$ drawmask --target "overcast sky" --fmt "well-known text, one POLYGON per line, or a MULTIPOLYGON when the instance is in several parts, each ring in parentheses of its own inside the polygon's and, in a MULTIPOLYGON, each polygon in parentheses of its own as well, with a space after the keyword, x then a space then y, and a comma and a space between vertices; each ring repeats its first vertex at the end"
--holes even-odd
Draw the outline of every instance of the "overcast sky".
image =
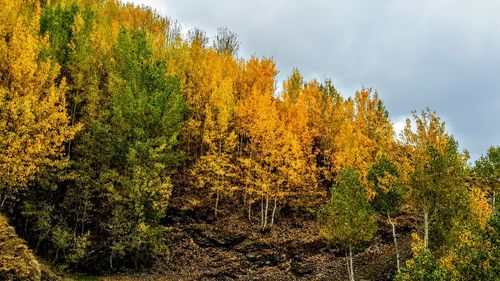
POLYGON ((409 1, 369 0, 362 1, 318 0, 238 0, 133 0, 134 3, 148 5, 170 18, 179 21, 184 31, 197 27, 204 29, 211 38, 216 33, 217 27, 226 26, 237 33, 241 42, 240 56, 247 57, 251 55, 273 57, 278 65, 280 81, 285 79, 294 67, 298 68, 307 80, 331 78, 339 91, 345 96, 351 95, 363 86, 376 89, 385 103, 396 128, 401 128, 404 120, 412 111, 428 108, 436 111, 444 120, 448 129, 458 140, 461 147, 470 151, 472 160, 483 154, 490 145, 500 145, 500 1, 468 0, 452 1, 430 0, 409 1))

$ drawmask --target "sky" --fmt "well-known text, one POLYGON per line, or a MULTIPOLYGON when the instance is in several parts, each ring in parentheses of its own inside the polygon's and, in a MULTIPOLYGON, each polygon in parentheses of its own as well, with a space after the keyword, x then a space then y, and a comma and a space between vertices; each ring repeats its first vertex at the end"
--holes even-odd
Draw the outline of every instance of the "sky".
POLYGON ((132 0, 135 4, 151 6, 161 14, 179 22, 184 32, 194 27, 205 30, 210 38, 215 35, 218 27, 224 26, 237 33, 241 43, 239 55, 246 58, 253 55, 271 57, 276 61, 280 73, 278 77, 281 81, 291 74, 293 68, 298 68, 306 80, 331 78, 342 96, 350 96, 363 87, 370 87, 377 91, 387 107, 396 130, 400 130, 413 110, 419 111, 428 108, 435 111, 446 123, 447 130, 457 139, 462 149, 468 149, 473 162, 492 145, 500 145, 500 3, 496 0, 457 0, 453 1, 433 0, 406 1, 402 0, 323 0, 154 0, 132 0))

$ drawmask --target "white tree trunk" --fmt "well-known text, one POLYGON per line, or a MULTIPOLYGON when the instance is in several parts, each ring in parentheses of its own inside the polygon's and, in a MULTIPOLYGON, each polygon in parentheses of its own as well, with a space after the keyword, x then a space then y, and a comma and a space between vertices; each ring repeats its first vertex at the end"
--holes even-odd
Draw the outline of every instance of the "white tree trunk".
POLYGON ((347 251, 345 251, 345 256, 347 268, 347 271, 349 280, 352 280, 351 276, 350 263, 350 262, 347 251))
POLYGON ((264 223, 262 229, 263 230, 265 229, 267 225, 268 213, 269 200, 269 196, 267 194, 266 196, 266 200, 264 216, 264 223))
POLYGON ((274 222, 275 213, 277 205, 277 198, 275 195, 274 200, 274 205, 272 213, 271 221, 270 226, 271 227, 273 226, 274 222))
POLYGON ((355 281, 354 274, 353 266, 353 262, 352 249, 350 245, 349 248, 349 252, 350 268, 350 273, 351 281, 355 281))
POLYGON ((395 226, 395 225, 391 219, 389 214, 387 214, 388 220, 392 227, 392 231, 393 239, 395 247, 396 259, 397 271, 399 274, 400 269, 399 252, 396 235, 395 226))
POLYGON ((215 218, 217 218, 217 211, 219 207, 219 200, 220 194, 218 188, 216 192, 217 196, 215 198, 215 218))
POLYGON ((496 192, 497 191, 493 190, 492 195, 492 207, 494 211, 495 209, 495 198, 496 200, 495 196, 496 198, 495 194, 496 196, 496 192))
POLYGON ((263 197, 264 198, 262 194, 261 199, 261 228, 263 227, 264 223, 264 201, 263 197))

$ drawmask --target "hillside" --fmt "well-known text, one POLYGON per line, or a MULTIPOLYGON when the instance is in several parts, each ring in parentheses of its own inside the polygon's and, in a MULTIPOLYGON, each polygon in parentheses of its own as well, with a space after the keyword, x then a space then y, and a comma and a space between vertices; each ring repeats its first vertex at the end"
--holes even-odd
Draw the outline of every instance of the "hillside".
POLYGON ((115 0, 0 0, 0 179, 1 243, 0 264, 6 279, 53 278, 64 275, 82 278, 193 280, 258 280, 310 279, 315 280, 496 280, 500 273, 500 216, 497 202, 500 174, 500 146, 492 146, 473 165, 467 151, 462 150, 441 117, 430 109, 411 112, 399 137, 383 100, 375 89, 362 88, 352 93, 340 93, 330 78, 306 80, 297 67, 281 82, 277 63, 273 57, 244 57, 239 54, 240 40, 235 32, 223 26, 212 39, 198 27, 184 33, 177 22, 148 7, 115 0))
MULTIPOLYGON (((272 230, 267 232, 260 232, 256 223, 252 227, 244 216, 223 214, 220 219, 206 223, 204 218, 210 215, 200 210, 196 213, 171 209, 169 215, 171 224, 166 227, 166 237, 169 247, 166 257, 156 262, 152 269, 145 273, 138 274, 129 272, 121 275, 104 278, 106 280, 265 280, 345 280, 346 272, 346 264, 345 253, 337 244, 328 244, 319 235, 319 227, 312 215, 296 213, 284 213, 272 230)), ((391 280, 395 274, 395 258, 390 226, 380 222, 381 226, 379 234, 368 248, 354 257, 354 263, 359 280, 391 280)), ((398 226, 401 256, 405 259, 410 256, 410 234, 413 224, 401 217, 398 226)))
POLYGON ((33 254, 24 241, 17 236, 13 227, 9 225, 8 219, 4 215, 0 213, 0 280, 31 280, 33 281, 41 279, 41 274, 40 265, 33 254))

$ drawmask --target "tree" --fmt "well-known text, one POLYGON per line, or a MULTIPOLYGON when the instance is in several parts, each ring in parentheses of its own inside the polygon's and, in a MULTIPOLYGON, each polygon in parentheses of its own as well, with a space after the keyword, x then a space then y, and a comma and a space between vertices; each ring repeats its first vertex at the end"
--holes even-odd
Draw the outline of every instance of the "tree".
POLYGON ((277 170, 284 167, 280 165, 284 159, 281 151, 287 149, 283 146, 285 134, 284 126, 280 122, 276 102, 272 96, 272 92, 265 92, 255 91, 246 99, 241 101, 237 108, 237 112, 238 118, 242 121, 239 125, 242 129, 242 135, 249 139, 248 144, 244 147, 245 155, 240 158, 240 162, 248 162, 247 167, 251 168, 247 175, 254 175, 252 188, 247 187, 246 192, 250 192, 250 196, 256 196, 261 198, 261 228, 266 229, 268 220, 269 197, 274 197, 276 202, 278 196, 280 196, 279 183, 282 179, 278 175, 277 170))
POLYGON ((384 155, 378 162, 373 165, 368 174, 367 178, 372 187, 375 192, 375 196, 371 202, 375 210, 386 217, 391 225, 396 255, 396 259, 397 271, 400 271, 399 251, 397 241, 395 224, 392 219, 398 212, 403 203, 403 186, 400 180, 396 165, 391 162, 384 155))
POLYGON ((217 34, 214 39, 213 44, 214 49, 219 53, 228 54, 226 55, 236 56, 239 50, 240 43, 236 33, 230 30, 226 27, 218 27, 217 34))
POLYGON ((442 265, 447 271, 453 280, 495 280, 499 277, 500 269, 498 262, 499 255, 498 248, 498 219, 492 216, 492 209, 486 199, 485 193, 478 188, 474 187, 468 194, 468 210, 467 217, 455 222, 453 227, 447 235, 450 241, 443 248, 443 253, 439 260, 442 265))
POLYGON ((181 126, 183 110, 183 100, 178 89, 178 80, 166 74, 166 62, 155 59, 145 33, 141 31, 130 31, 122 30, 114 51, 114 62, 108 91, 111 95, 111 106, 108 118, 95 125, 95 143, 99 148, 98 164, 101 169, 99 180, 108 195, 106 205, 111 208, 110 218, 104 222, 110 236, 111 246, 110 266, 115 255, 119 257, 133 255, 136 263, 141 256, 143 260, 145 255, 140 253, 159 254, 162 234, 159 224, 164 214, 172 188, 169 176, 177 161, 174 147, 181 126))
POLYGON ((418 235, 414 234, 413 236, 412 247, 413 257, 407 261, 400 273, 396 276, 395 280, 400 281, 439 281, 450 280, 446 270, 444 269, 423 242, 418 235))
MULTIPOLYGON (((330 169, 326 175, 332 180, 336 178, 344 167, 353 167, 358 170, 361 181, 366 185, 367 184, 366 177, 371 166, 380 159, 383 154, 390 154, 394 142, 392 125, 388 119, 388 115, 382 102, 378 97, 377 93, 373 93, 368 89, 364 89, 355 93, 354 99, 350 98, 344 101, 338 98, 331 99, 331 103, 330 116, 326 116, 325 131, 325 139, 323 147, 326 167, 330 169)), ((375 194, 370 189, 370 198, 375 194)))
POLYGON ((52 167, 62 167, 67 163, 63 157, 64 143, 72 139, 80 128, 79 124, 71 127, 66 110, 66 101, 65 97, 66 83, 63 78, 58 84, 56 80, 59 73, 59 66, 43 56, 43 51, 48 47, 46 38, 40 37, 38 22, 40 18, 40 8, 27 5, 20 1, 1 1, 0 6, 0 16, 3 20, 0 29, 0 62, 0 192, 3 196, 0 202, 2 206, 7 198, 17 187, 25 187, 41 170, 52 167))
POLYGON ((353 250, 355 250, 371 240, 376 232, 376 221, 373 210, 368 200, 368 196, 366 188, 360 182, 358 173, 354 170, 350 168, 342 169, 338 185, 331 188, 331 198, 322 207, 319 214, 319 219, 321 226, 321 235, 329 241, 336 240, 342 244, 346 252, 346 258, 348 266, 349 280, 354 280, 353 257, 353 250))
POLYGON ((187 36, 187 41, 193 46, 197 46, 203 48, 207 47, 208 42, 208 38, 205 31, 202 30, 198 28, 194 28, 190 30, 189 29, 187 36))
POLYGON ((479 176, 480 180, 485 187, 485 190, 491 194, 491 203, 494 209, 495 207, 495 201, 496 192, 499 188, 500 184, 500 146, 491 146, 488 150, 487 154, 481 157, 475 164, 475 173, 479 176))
POLYGON ((403 135, 408 158, 404 161, 411 164, 402 167, 403 173, 408 172, 409 202, 419 209, 422 215, 423 221, 424 244, 427 248, 429 244, 429 236, 431 223, 439 224, 434 233, 438 239, 438 234, 444 234, 450 228, 451 217, 460 214, 459 210, 463 207, 465 197, 466 156, 458 151, 458 143, 446 133, 443 123, 435 113, 429 111, 419 114, 413 113, 416 125, 416 132, 412 131, 410 119, 408 120, 403 135), (411 171, 404 171, 408 167, 411 171))
POLYGON ((277 136, 283 132, 282 127, 279 123, 279 117, 275 101, 273 97, 276 72, 275 64, 272 60, 252 58, 243 67, 243 73, 237 83, 239 91, 237 95, 238 100, 235 111, 237 133, 240 140, 239 155, 238 160, 241 172, 239 178, 244 187, 245 197, 249 197, 247 201, 250 216, 253 198, 261 198, 261 229, 267 228, 269 196, 277 195, 277 187, 273 182, 278 179, 272 174, 277 167, 277 136))
POLYGON ((211 193, 216 193, 216 198, 214 212, 216 219, 218 215, 218 208, 221 196, 225 194, 232 194, 238 189, 234 182, 236 177, 236 168, 233 162, 232 155, 236 145, 236 135, 232 132, 225 141, 224 150, 222 147, 219 149, 210 149, 206 155, 200 157, 191 169, 191 176, 194 178, 196 186, 202 188, 208 187, 211 193))
MULTIPOLYGON (((27 236, 33 239, 40 251, 53 260, 77 267, 92 267, 95 271, 104 270, 108 264, 112 268, 123 264, 135 266, 148 264, 154 258, 164 253, 163 232, 160 222, 165 214, 173 187, 170 178, 177 164, 176 144, 184 114, 183 98, 180 92, 178 79, 167 74, 168 61, 156 58, 152 44, 144 31, 122 29, 109 57, 101 53, 99 63, 107 62, 106 67, 98 72, 99 89, 91 93, 90 88, 84 87, 81 94, 91 96, 97 93, 107 93, 100 101, 98 115, 91 115, 91 108, 82 106, 80 119, 87 125, 73 145, 71 166, 64 170, 53 169, 33 183, 35 188, 24 196, 19 211, 23 215, 29 231, 27 236)), ((74 71, 75 76, 86 74, 74 71)))
POLYGON ((304 85, 300 73, 295 69, 293 73, 284 83, 284 91, 282 97, 282 102, 278 103, 281 123, 284 124, 286 132, 289 138, 286 143, 300 146, 293 150, 289 150, 281 169, 280 173, 282 174, 284 195, 290 198, 297 197, 300 202, 300 205, 304 205, 306 198, 319 195, 318 184, 318 169, 316 163, 317 150, 314 144, 318 141, 321 122, 321 118, 320 114, 321 106, 321 94, 318 86, 316 82, 312 82, 304 85))

